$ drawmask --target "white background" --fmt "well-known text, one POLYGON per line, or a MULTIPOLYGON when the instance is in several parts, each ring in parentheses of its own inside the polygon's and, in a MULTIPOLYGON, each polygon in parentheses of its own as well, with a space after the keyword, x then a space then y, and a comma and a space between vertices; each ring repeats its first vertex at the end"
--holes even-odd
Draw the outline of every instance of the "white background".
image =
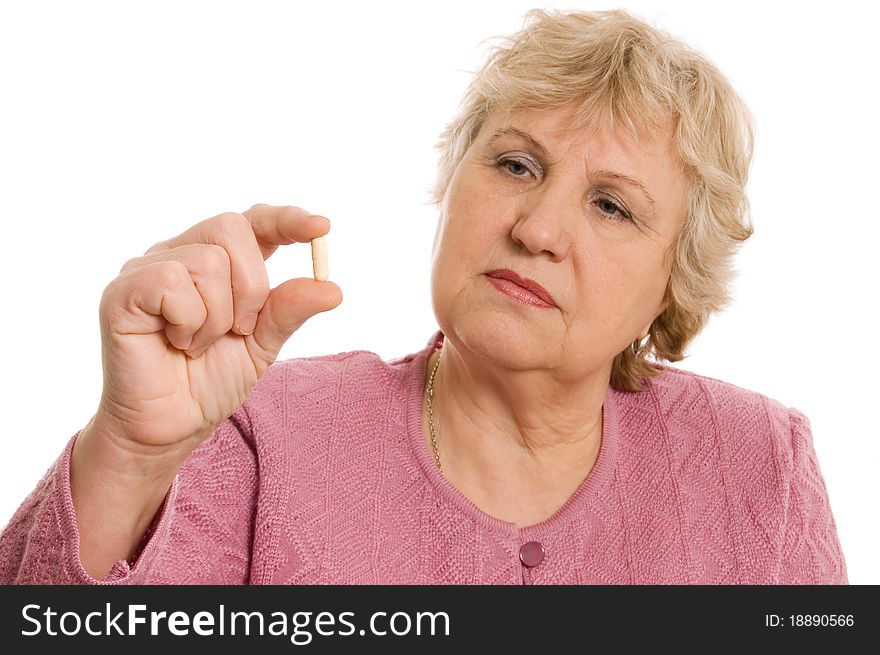
MULTIPOLYGON (((437 211, 426 204, 436 162, 433 145, 486 51, 480 40, 519 29, 524 11, 535 6, 605 10, 609 5, 588 2, 539 5, 518 0, 418 2, 81 2, 4 2, 0 11, 0 208, 3 228, 2 305, 4 457, 0 458, 0 525, 4 525, 68 441, 95 411, 102 384, 97 303, 125 260, 221 211, 242 211, 257 202, 298 205, 332 219, 329 246, 331 279, 344 290, 343 304, 310 320, 282 349, 280 359, 366 348, 388 358, 420 350, 436 327, 429 295, 429 258, 437 211)), ((762 392, 808 414, 852 583, 880 583, 878 523, 877 322, 878 167, 876 10, 862 4, 654 2, 624 2, 622 6, 699 48, 713 60, 743 96, 757 118, 757 148, 749 189, 756 233, 739 254, 735 304, 714 319, 678 366, 762 392)), ((285 246, 266 263, 272 285, 311 274, 309 247, 285 246)))

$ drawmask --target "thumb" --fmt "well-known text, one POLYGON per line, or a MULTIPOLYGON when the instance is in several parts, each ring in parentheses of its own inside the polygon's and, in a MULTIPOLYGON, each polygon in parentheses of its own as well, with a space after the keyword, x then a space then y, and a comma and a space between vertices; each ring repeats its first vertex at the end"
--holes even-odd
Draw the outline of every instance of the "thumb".
POLYGON ((252 335, 265 359, 263 363, 266 368, 276 359, 282 346, 297 329, 307 320, 317 313, 330 310, 338 306, 342 300, 342 291, 335 283, 327 281, 318 281, 311 278, 295 278, 284 282, 271 290, 259 314, 256 326, 252 335))

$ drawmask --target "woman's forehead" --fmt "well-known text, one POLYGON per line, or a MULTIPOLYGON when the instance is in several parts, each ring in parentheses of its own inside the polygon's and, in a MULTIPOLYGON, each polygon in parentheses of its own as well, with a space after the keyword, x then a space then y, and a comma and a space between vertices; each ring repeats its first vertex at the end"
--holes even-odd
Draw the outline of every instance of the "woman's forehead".
POLYGON ((648 156, 663 158, 674 154, 673 147, 674 122, 670 116, 659 121, 664 127, 660 130, 649 130, 646 122, 634 123, 632 133, 619 122, 613 129, 602 121, 583 116, 577 112, 577 107, 571 104, 559 107, 527 109, 512 111, 496 109, 490 113, 480 131, 480 137, 487 141, 494 140, 504 136, 519 137, 532 142, 544 155, 561 157, 560 149, 592 150, 609 147, 623 154, 637 158, 648 156))

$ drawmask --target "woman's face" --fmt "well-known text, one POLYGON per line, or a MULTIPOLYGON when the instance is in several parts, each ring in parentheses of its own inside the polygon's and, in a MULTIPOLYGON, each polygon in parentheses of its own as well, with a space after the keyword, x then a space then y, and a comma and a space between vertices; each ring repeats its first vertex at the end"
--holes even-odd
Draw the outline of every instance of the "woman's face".
POLYGON ((442 206, 433 252, 432 290, 435 315, 445 335, 496 364, 515 369, 547 369, 561 383, 581 379, 606 367, 609 375, 613 358, 645 332, 652 321, 666 307, 664 297, 672 255, 667 254, 677 235, 685 213, 686 183, 672 148, 672 128, 654 140, 643 134, 637 144, 624 134, 593 133, 565 128, 576 107, 571 104, 551 110, 491 114, 455 171, 442 206), (536 306, 516 300, 497 288, 486 273, 499 269, 510 269, 520 277, 536 281, 552 296, 553 306, 536 306), (636 186, 618 175, 637 180, 650 199, 636 186))

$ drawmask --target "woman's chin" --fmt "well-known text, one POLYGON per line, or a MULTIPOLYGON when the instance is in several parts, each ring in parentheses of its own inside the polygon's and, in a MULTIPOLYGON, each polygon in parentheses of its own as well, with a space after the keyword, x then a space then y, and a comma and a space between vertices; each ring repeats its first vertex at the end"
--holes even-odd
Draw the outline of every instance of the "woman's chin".
POLYGON ((556 353, 550 351, 554 346, 561 347, 559 335, 551 334, 520 321, 506 313, 488 309, 453 322, 449 330, 441 328, 446 336, 451 340, 457 342, 470 353, 498 365, 516 369, 544 368, 554 360, 556 353))

